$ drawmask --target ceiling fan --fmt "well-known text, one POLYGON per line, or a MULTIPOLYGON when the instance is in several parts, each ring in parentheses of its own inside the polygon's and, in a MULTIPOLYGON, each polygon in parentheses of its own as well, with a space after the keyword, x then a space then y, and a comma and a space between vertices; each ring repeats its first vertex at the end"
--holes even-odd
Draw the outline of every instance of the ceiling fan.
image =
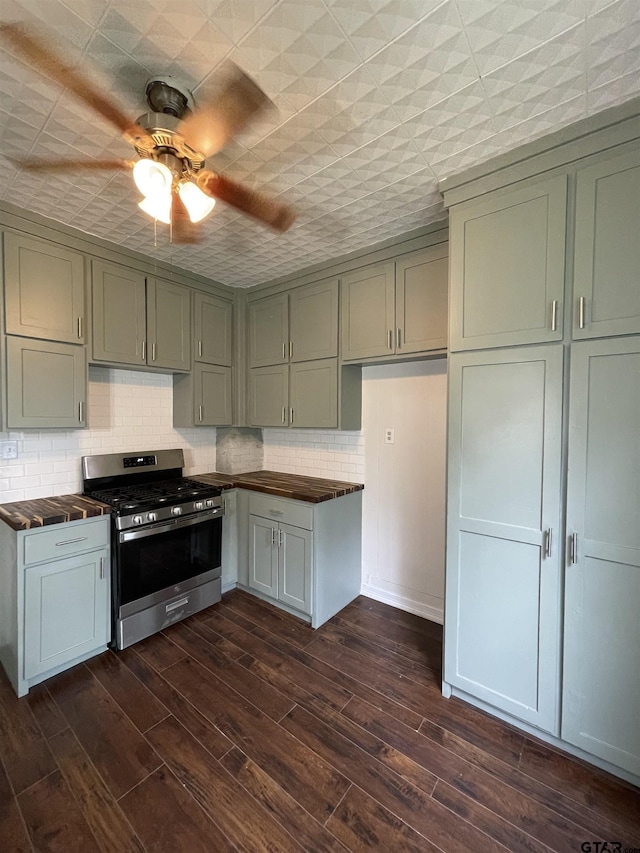
POLYGON ((219 151, 254 119, 273 105, 269 98, 249 76, 234 65, 225 79, 215 100, 195 107, 191 93, 171 77, 157 75, 147 82, 145 95, 151 111, 134 121, 128 116, 78 70, 69 66, 40 36, 28 31, 23 24, 1 23, 0 38, 32 65, 70 91, 119 130, 136 151, 137 160, 51 160, 29 159, 18 162, 21 167, 30 171, 55 172, 79 170, 132 169, 134 180, 144 197, 138 206, 152 217, 171 225, 172 242, 189 244, 199 242, 201 233, 198 223, 211 211, 217 198, 279 231, 286 231, 296 218, 291 208, 273 198, 257 192, 205 167, 205 160, 219 151))

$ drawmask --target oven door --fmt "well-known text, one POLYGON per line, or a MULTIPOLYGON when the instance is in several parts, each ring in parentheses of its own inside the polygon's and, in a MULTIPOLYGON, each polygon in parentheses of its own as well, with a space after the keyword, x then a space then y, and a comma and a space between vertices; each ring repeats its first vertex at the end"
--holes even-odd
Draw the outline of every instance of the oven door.
POLYGON ((219 576, 221 572, 222 508, 217 508, 210 511, 149 525, 131 530, 121 531, 116 534, 117 542, 114 556, 115 606, 116 614, 121 617, 178 592, 188 589, 219 576))

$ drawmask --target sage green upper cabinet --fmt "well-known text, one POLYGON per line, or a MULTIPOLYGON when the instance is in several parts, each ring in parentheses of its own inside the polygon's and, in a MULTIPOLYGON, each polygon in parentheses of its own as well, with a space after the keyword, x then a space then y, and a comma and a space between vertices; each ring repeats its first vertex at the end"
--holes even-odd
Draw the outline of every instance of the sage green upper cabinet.
POLYGON ((191 290, 180 285, 154 278, 145 279, 144 274, 115 264, 93 259, 92 273, 93 360, 134 366, 145 365, 171 370, 189 370, 191 365, 190 302, 191 290))
POLYGON ((290 332, 289 355, 292 361, 296 362, 337 357, 338 353, 338 314, 339 280, 335 278, 293 289, 290 293, 290 332))
POLYGON ((562 739, 640 777, 640 621, 637 616, 640 594, 640 336, 575 343, 572 348, 571 375, 569 466, 567 497, 567 533, 570 545, 565 573, 565 619, 563 711, 562 739))
POLYGON ((215 296, 196 291, 194 295, 194 361, 211 364, 231 366, 232 362, 232 333, 233 307, 232 303, 215 296))
POLYGON ((574 304, 573 335, 575 339, 635 333, 640 332, 640 153, 637 149, 614 158, 602 161, 578 171, 577 182, 574 281, 574 304))
POLYGON ((14 429, 27 428, 74 428, 86 426, 86 401, 87 373, 85 348, 63 343, 36 340, 14 336, 6 336, 6 354, 7 384, 6 402, 7 410, 6 427, 14 429))
POLYGON ((451 314, 449 349, 453 351, 553 341, 562 339, 562 308, 564 285, 567 180, 566 175, 556 175, 518 189, 501 189, 475 200, 455 206, 450 213, 450 264, 451 314))
POLYGON ((449 422, 447 576, 445 622, 447 628, 443 677, 447 683, 547 732, 558 733, 561 566, 560 523, 563 346, 553 345, 450 355, 449 422))
POLYGON ((289 359, 289 341, 288 294, 284 292, 248 303, 248 327, 247 332, 249 356, 249 367, 256 367, 287 363, 289 359))
POLYGON ((190 373, 176 373, 173 377, 173 425, 177 427, 210 426, 232 425, 233 421, 232 394, 232 367, 196 363, 190 373))
POLYGON ((395 318, 395 268, 393 260, 360 268, 341 277, 341 343, 343 360, 357 360, 391 354, 394 350, 395 318))
POLYGON ((448 304, 448 248, 444 246, 421 251, 399 259, 396 263, 396 329, 395 350, 397 354, 421 352, 447 348, 448 304))
POLYGON ((295 363, 290 366, 290 400, 288 416, 288 425, 293 427, 336 428, 338 424, 338 372, 336 359, 324 359, 295 363))
POLYGON ((147 363, 155 367, 187 371, 191 366, 191 317, 190 306, 191 292, 188 288, 164 280, 151 278, 147 280, 147 363))
POLYGON ((276 427, 288 425, 288 403, 289 365, 274 365, 248 370, 248 395, 247 418, 249 426, 276 427))
POLYGON ((69 343, 84 343, 84 338, 85 284, 83 255, 59 245, 40 239, 6 231, 4 238, 4 253, 6 332, 10 334, 69 343))
POLYGON ((342 279, 342 324, 341 339, 343 360, 349 361, 446 349, 448 314, 448 246, 439 245, 400 257, 396 260, 369 266, 347 274, 342 279))
POLYGON ((93 259, 92 264, 92 332, 93 360, 132 365, 146 365, 146 287, 144 274, 122 266, 93 259))

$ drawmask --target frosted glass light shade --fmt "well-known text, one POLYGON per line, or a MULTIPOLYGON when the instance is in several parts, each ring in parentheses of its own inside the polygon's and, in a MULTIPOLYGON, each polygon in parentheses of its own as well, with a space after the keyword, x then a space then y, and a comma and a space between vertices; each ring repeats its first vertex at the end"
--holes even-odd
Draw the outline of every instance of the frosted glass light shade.
POLYGON ((171 193, 163 195, 158 194, 152 197, 145 198, 137 204, 144 212, 153 218, 158 220, 166 224, 170 224, 171 220, 171 193))
POLYGON ((137 187, 146 198, 152 198, 158 195, 170 196, 172 181, 172 174, 169 168, 163 164, 147 158, 144 158, 137 161, 133 168, 133 177, 137 187))
POLYGON ((178 191, 189 215, 190 219, 193 223, 199 222, 211 213, 215 204, 215 200, 201 191, 195 184, 189 181, 184 181, 178 184, 178 191))

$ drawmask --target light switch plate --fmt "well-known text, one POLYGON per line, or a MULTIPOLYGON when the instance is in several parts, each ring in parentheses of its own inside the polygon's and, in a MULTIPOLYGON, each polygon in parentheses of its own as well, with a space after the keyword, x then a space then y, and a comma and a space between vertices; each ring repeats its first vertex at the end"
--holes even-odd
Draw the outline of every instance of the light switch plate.
POLYGON ((394 444, 395 439, 394 430, 393 428, 385 428, 384 433, 384 444, 394 444))
POLYGON ((5 460, 14 459, 18 459, 18 450, 17 441, 2 441, 0 444, 0 458, 5 460))

